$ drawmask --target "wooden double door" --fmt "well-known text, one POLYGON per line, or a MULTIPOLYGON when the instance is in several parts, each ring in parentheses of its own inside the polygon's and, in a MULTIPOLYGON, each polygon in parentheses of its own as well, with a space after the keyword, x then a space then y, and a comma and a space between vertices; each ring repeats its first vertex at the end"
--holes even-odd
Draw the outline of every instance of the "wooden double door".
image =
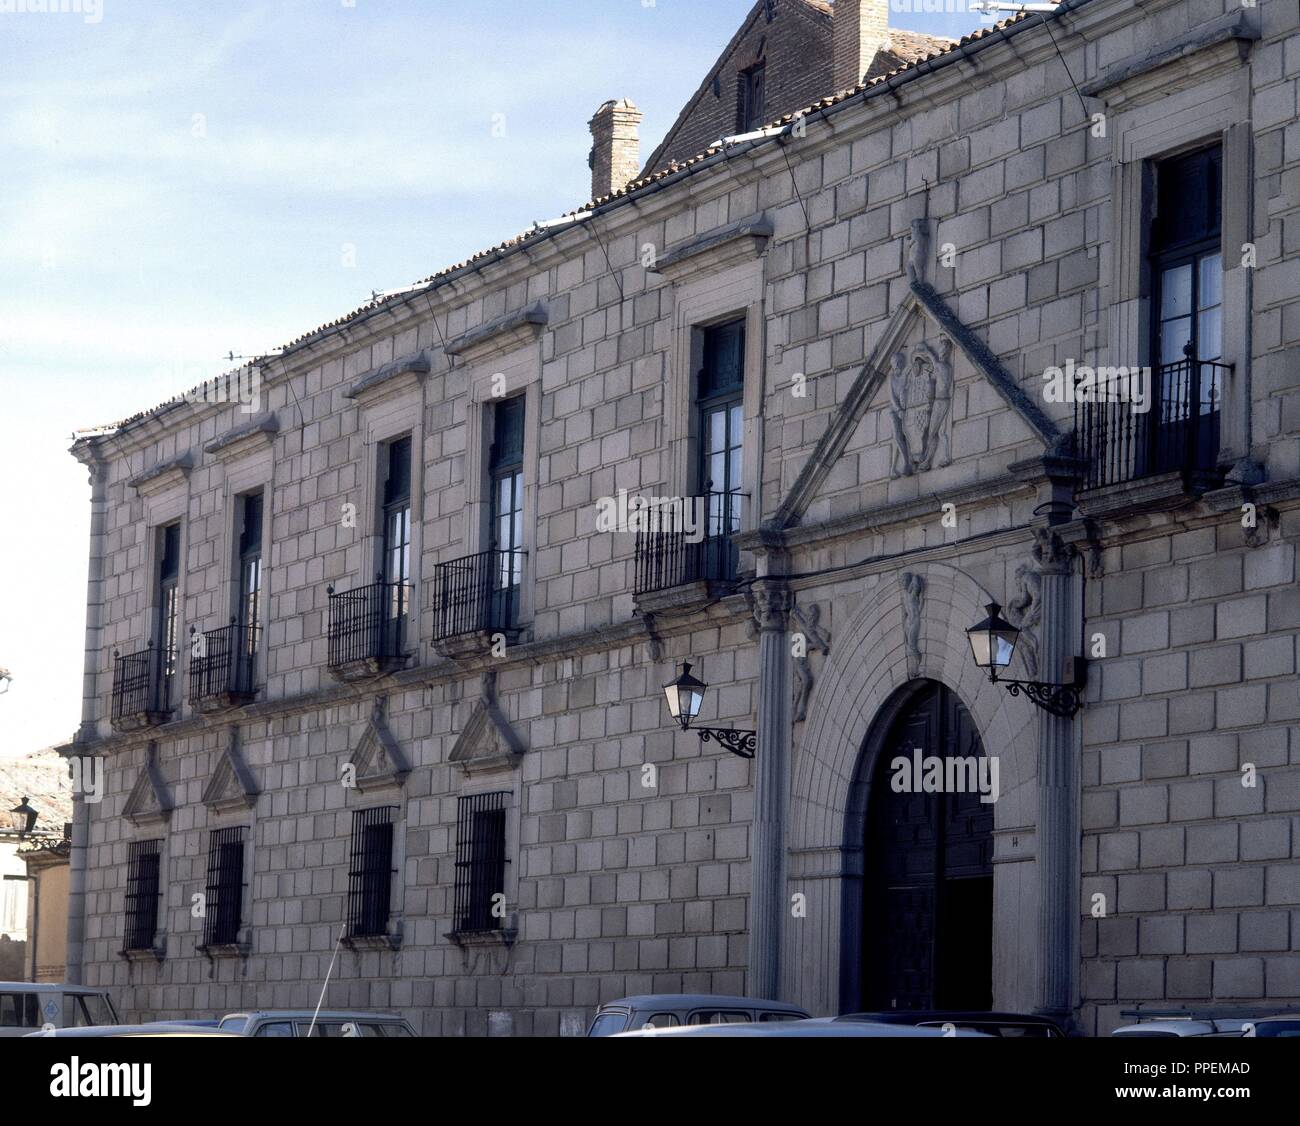
POLYGON ((879 749, 873 769, 864 842, 862 1005, 868 1011, 895 1009, 990 1009, 992 1002, 992 936, 993 902, 992 851, 993 803, 982 803, 978 792, 917 792, 917 787, 901 791, 892 785, 894 760, 920 750, 922 757, 985 757, 980 738, 971 717, 955 694, 941 684, 930 682, 905 705, 879 749))

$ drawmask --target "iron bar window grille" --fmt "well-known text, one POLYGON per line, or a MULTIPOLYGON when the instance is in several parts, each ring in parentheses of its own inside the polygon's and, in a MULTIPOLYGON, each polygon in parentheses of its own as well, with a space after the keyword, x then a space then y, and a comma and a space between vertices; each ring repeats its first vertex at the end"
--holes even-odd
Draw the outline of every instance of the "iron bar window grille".
POLYGON ((505 631, 517 629, 519 620, 519 601, 525 552, 519 550, 509 551, 491 550, 436 566, 434 580, 435 614, 435 641, 482 631, 505 631))
POLYGON ((124 951, 152 950, 156 939, 160 891, 161 857, 161 839, 132 842, 129 846, 125 906, 124 951))
POLYGON ((348 938, 383 936, 387 930, 391 906, 395 806, 383 806, 353 811, 348 884, 348 938))
POLYGON ((506 812, 510 791, 497 791, 460 797, 458 801, 456 839, 454 906, 454 929, 457 933, 502 929, 504 912, 493 909, 495 904, 504 903, 506 855, 506 812))
POLYGON ((232 945, 237 942, 242 921, 242 906, 244 886, 245 827, 235 827, 210 831, 209 842, 203 944, 209 946, 232 945))

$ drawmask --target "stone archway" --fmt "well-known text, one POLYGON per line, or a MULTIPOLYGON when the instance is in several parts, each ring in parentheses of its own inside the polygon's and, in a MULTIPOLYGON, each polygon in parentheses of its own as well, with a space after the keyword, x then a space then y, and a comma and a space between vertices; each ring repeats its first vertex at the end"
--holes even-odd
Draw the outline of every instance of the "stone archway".
POLYGON ((1033 828, 1037 820, 1037 722, 1033 705, 991 684, 974 665, 964 630, 981 616, 990 595, 967 574, 944 564, 918 564, 907 572, 882 575, 847 625, 836 628, 835 646, 817 682, 804 730, 792 762, 787 842, 787 898, 802 894, 806 914, 785 919, 782 958, 782 996, 821 1014, 852 1009, 858 1005, 857 961, 860 956, 863 821, 869 797, 870 770, 859 771, 859 761, 875 724, 887 721, 890 704, 906 696, 898 690, 918 678, 935 681, 954 691, 967 707, 987 751, 1000 757, 1001 795, 994 812, 995 833, 1007 836, 995 852, 994 1005, 1032 1008, 1036 968, 1033 945, 1037 900, 1033 866, 1033 843, 1033 828))

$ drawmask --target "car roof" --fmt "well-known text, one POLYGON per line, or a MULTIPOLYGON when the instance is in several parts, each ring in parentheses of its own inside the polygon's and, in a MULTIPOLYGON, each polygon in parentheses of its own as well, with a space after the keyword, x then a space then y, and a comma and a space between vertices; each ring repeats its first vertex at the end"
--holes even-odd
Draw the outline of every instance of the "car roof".
POLYGON ((599 1008, 625 1007, 635 1009, 658 1008, 693 1008, 705 1006, 739 1008, 760 1008, 776 1011, 802 1013, 807 1011, 798 1006, 784 1002, 736 996, 700 994, 659 994, 655 995, 635 995, 603 1003, 599 1008))
POLYGON ((304 1010, 255 1010, 229 1013, 220 1018, 222 1021, 233 1018, 291 1020, 309 1019, 324 1020, 364 1020, 397 1022, 405 1020, 399 1014, 379 1013, 364 1011, 330 1010, 317 1011, 309 1009, 304 1010))
POLYGON ((105 995, 109 991, 105 988, 56 983, 37 983, 18 981, 0 981, 0 992, 55 993, 70 993, 88 995, 105 995))
POLYGON ((1205 1020, 1156 1019, 1118 1027, 1112 1031, 1111 1036, 1191 1036, 1208 1035, 1216 1032, 1239 1031, 1245 1020, 1211 1022, 1205 1020), (1216 1027, 1216 1025, 1236 1025, 1236 1029, 1229 1027, 1216 1027))
POLYGON ((874 1021, 884 1023, 914 1024, 925 1021, 972 1022, 1010 1024, 1026 1024, 1059 1028, 1059 1024, 1051 1018, 1035 1014, 1023 1014, 993 1011, 966 1010, 958 1011, 934 1010, 892 1010, 881 1012, 867 1012, 843 1014, 833 1019, 844 1021, 874 1021))
POLYGON ((238 1034, 205 1027, 160 1022, 151 1024, 109 1025, 56 1029, 52 1031, 38 1031, 27 1035, 34 1037, 78 1037, 151 1036, 202 1036, 206 1035, 237 1036, 238 1034))
MULTIPOLYGON (((789 1022, 717 1024, 695 1025, 655 1029, 650 1028, 616 1034, 620 1037, 659 1036, 677 1037, 681 1036, 796 1037, 811 1037, 936 1038, 950 1035, 938 1029, 917 1027, 892 1023, 863 1021, 839 1022, 831 1018, 816 1018, 789 1022)), ((956 1030, 952 1035, 967 1038, 974 1037, 987 1038, 986 1034, 970 1030, 956 1030)))

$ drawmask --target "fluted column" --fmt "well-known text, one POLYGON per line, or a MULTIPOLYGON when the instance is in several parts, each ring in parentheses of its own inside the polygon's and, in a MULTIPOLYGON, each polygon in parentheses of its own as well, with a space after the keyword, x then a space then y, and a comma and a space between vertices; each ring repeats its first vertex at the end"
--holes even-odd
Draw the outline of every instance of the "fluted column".
MULTIPOLYGON (((1066 1020, 1074 1009, 1077 956, 1079 853, 1079 769, 1073 720, 1039 710, 1039 815, 1037 837, 1039 978, 1036 1010, 1066 1020)), ((1033 555, 1042 577, 1042 601, 1039 678, 1048 683, 1062 683, 1068 659, 1076 654, 1080 630, 1072 563, 1073 550, 1048 528, 1039 530, 1033 555)))
POLYGON ((785 911, 784 894, 785 834, 790 752, 790 651, 786 632, 790 602, 789 590, 780 581, 764 580, 755 586, 755 616, 760 631, 756 750, 754 762, 754 817, 751 832, 751 898, 750 902, 748 991, 751 996, 779 1000, 781 934, 785 911))

